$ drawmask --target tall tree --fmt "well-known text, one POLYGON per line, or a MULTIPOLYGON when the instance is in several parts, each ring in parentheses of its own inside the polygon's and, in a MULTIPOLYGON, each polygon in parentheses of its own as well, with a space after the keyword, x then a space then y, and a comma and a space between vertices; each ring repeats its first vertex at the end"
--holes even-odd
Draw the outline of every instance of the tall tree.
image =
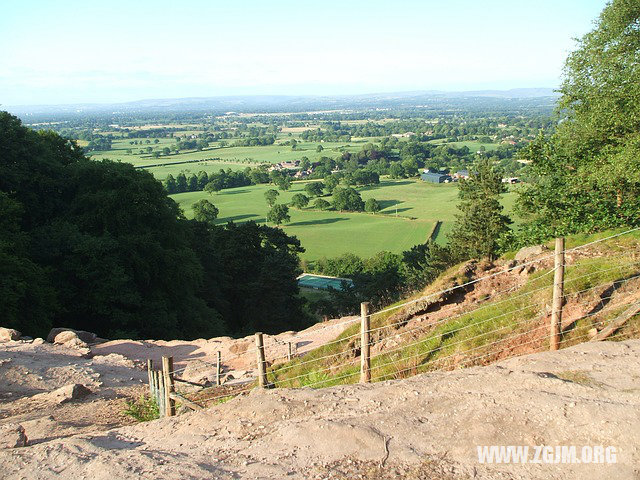
POLYGON ((176 180, 176 189, 177 193, 187 192, 188 188, 188 184, 187 179, 185 174, 181 172, 177 175, 176 180))
POLYGON ((165 183, 165 187, 168 193, 168 194, 172 194, 177 193, 177 184, 175 178, 170 173, 166 178, 165 183))
POLYGON ((507 216, 502 214, 503 207, 500 202, 500 195, 507 190, 500 173, 493 165, 490 159, 483 157, 478 160, 470 174, 470 178, 459 180, 459 195, 460 201, 458 208, 461 213, 456 216, 456 221, 450 236, 451 247, 454 254, 458 259, 479 258, 493 258, 499 253, 501 242, 510 232, 509 225, 511 221, 507 216))
POLYGON ((207 223, 214 224, 218 216, 219 212, 218 208, 207 199, 200 199, 192 205, 192 207, 194 214, 194 219, 198 221, 207 223))
POLYGON ((309 202, 309 197, 303 194, 297 193, 299 194, 294 194, 292 198, 291 205, 299 209, 303 208, 307 206, 309 202))
POLYGON ((270 210, 267 215, 267 221, 275 223, 278 226, 282 224, 290 221, 289 209, 286 205, 282 204, 275 204, 270 210))
POLYGON ((640 57, 640 4, 634 0, 614 0, 605 7, 592 30, 579 41, 577 49, 569 55, 565 65, 558 112, 563 118, 558 126, 556 134, 550 137, 540 137, 525 150, 522 156, 532 161, 530 168, 531 182, 525 185, 518 201, 518 209, 527 221, 520 233, 524 243, 539 241, 552 236, 594 231, 624 225, 640 225, 640 166, 637 159, 640 154, 640 57))
POLYGON ((277 190, 273 189, 268 189, 264 194, 264 196, 266 200, 269 207, 273 207, 275 205, 278 195, 279 197, 279 193, 277 190))

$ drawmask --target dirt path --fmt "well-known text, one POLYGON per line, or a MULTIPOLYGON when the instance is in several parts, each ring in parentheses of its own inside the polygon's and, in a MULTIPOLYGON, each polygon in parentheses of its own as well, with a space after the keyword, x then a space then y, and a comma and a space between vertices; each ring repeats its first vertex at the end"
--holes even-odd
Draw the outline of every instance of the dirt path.
POLYGON ((93 434, 86 434, 0 452, 4 478, 110 479, 139 477, 165 479, 206 478, 397 478, 472 478, 637 479, 640 474, 640 340, 621 342, 585 343, 569 349, 510 359, 491 366, 419 375, 406 380, 314 390, 308 389, 258 391, 204 411, 93 434), (478 464, 476 445, 610 445, 617 448, 617 464, 495 465, 478 464))

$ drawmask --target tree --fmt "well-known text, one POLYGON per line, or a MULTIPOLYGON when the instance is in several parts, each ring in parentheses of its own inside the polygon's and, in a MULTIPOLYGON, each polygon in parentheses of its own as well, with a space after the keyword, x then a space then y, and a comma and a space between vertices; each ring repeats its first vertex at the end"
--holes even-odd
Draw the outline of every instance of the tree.
POLYGON ((265 192, 264 195, 265 198, 269 207, 273 207, 275 205, 278 195, 279 197, 279 193, 278 191, 274 189, 270 189, 265 192))
POLYGON ((339 185, 340 179, 337 175, 329 174, 324 179, 325 187, 330 194, 332 193, 334 189, 339 185))
POLYGON ((286 205, 282 204, 275 204, 270 210, 267 215, 267 221, 274 223, 278 226, 284 223, 288 223, 290 220, 289 209, 286 205))
POLYGON ((317 198, 314 203, 314 208, 321 210, 326 210, 330 208, 331 204, 326 200, 322 198, 317 198))
POLYGON ((381 208, 378 202, 378 201, 373 198, 370 198, 366 200, 364 208, 366 212, 373 213, 379 212, 381 208))
POLYGON ((290 177, 287 175, 280 177, 277 181, 278 188, 282 189, 280 190, 286 191, 290 189, 291 183, 290 177))
POLYGON ((203 191, 206 185, 209 181, 208 175, 206 171, 200 171, 198 174, 198 189, 203 191))
POLYGON ((312 197, 315 196, 322 196, 323 194, 324 184, 321 182, 310 182, 305 185, 305 191, 308 195, 312 197))
POLYGON ((211 177, 208 183, 206 184, 204 189, 207 193, 212 194, 215 192, 218 192, 224 188, 224 179, 220 176, 216 176, 212 178, 211 177))
POLYGON ((165 180, 165 189, 167 190, 168 194, 172 194, 177 193, 177 186, 176 181, 173 175, 169 174, 165 180))
POLYGON ((207 199, 201 199, 194 203, 192 207, 194 214, 194 219, 198 221, 213 224, 217 218, 219 213, 218 208, 207 199))
POLYGON ((500 250, 501 243, 510 232, 509 225, 511 221, 508 217, 502 214, 503 207, 500 203, 500 195, 508 190, 502 182, 502 176, 487 157, 483 157, 478 160, 470 174, 470 178, 459 180, 459 197, 461 201, 457 207, 461 213, 457 215, 450 237, 451 248, 455 257, 460 259, 479 258, 495 258, 500 250))
POLYGON ((414 289, 421 288, 435 280, 438 276, 443 271, 451 265, 451 253, 447 247, 443 247, 429 240, 426 243, 417 245, 407 251, 403 252, 403 262, 406 280, 414 289))
POLYGON ((193 174, 189 176, 188 181, 188 191, 195 191, 199 190, 198 181, 198 177, 194 174, 193 174))
POLYGON ((364 203, 359 193, 353 188, 348 187, 346 188, 335 188, 333 195, 333 205, 337 210, 344 211, 363 211, 364 207, 364 203))
POLYGON ((302 170, 309 170, 311 167, 311 163, 308 157, 304 156, 301 159, 300 164, 301 165, 299 165, 302 170))
POLYGON ((291 203, 294 207, 301 209, 307 206, 309 202, 309 197, 303 194, 298 193, 298 194, 293 195, 291 203))
POLYGON ((170 155, 171 151, 169 147, 164 147, 162 150, 163 155, 167 156, 170 155))
POLYGON ((185 192, 188 190, 188 186, 187 179, 185 174, 181 172, 177 175, 176 180, 176 192, 179 193, 185 192))
POLYGON ((404 168, 402 164, 399 162, 392 162, 389 168, 389 173, 391 177, 395 179, 404 178, 406 177, 406 173, 404 168))
POLYGON ((324 149, 322 145, 318 145, 316 149, 316 152, 321 153, 324 149))
POLYGON ((516 207, 526 221, 520 234, 522 243, 538 242, 550 237, 580 232, 590 232, 626 225, 640 225, 640 166, 637 160, 640 153, 640 62, 640 36, 638 32, 640 9, 637 2, 629 0, 614 0, 605 7, 592 30, 579 41, 577 49, 568 56, 564 70, 558 112, 563 117, 554 136, 539 136, 521 155, 531 161, 528 169, 531 181, 524 186, 516 207))

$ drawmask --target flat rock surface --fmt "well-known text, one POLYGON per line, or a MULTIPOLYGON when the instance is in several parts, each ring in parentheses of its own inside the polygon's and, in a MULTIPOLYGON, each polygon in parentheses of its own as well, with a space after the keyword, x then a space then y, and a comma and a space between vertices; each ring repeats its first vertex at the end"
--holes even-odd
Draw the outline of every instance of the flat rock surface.
POLYGON ((4 478, 65 479, 90 478, 111 480, 137 477, 164 479, 206 478, 444 478, 524 479, 539 478, 568 479, 637 479, 640 473, 640 340, 620 342, 585 343, 559 352, 541 353, 507 360, 495 365, 419 375, 405 380, 318 389, 297 389, 255 390, 250 394, 200 412, 110 430, 56 439, 24 448, 0 451, 4 478), (617 463, 608 465, 532 464, 487 465, 478 463, 477 445, 610 445, 617 448, 617 463))

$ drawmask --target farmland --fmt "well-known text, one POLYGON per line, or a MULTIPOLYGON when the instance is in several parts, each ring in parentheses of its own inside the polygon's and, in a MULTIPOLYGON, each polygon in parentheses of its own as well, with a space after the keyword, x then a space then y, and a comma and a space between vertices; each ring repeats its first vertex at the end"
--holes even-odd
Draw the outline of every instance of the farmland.
MULTIPOLYGON (((296 236, 306 250, 300 257, 311 264, 324 257, 331 258, 347 253, 369 258, 382 251, 399 253, 426 241, 437 221, 442 222, 435 242, 445 244, 457 212, 457 188, 455 184, 433 185, 416 180, 420 169, 427 168, 452 172, 469 167, 476 157, 489 156, 512 176, 521 166, 512 160, 516 148, 507 144, 515 139, 521 142, 532 138, 536 130, 519 119, 499 121, 510 124, 504 129, 497 120, 482 118, 459 119, 407 117, 401 119, 361 112, 355 115, 333 112, 341 121, 308 112, 295 115, 236 114, 214 117, 194 117, 194 122, 168 122, 138 121, 85 132, 77 140, 86 148, 89 140, 109 138, 108 149, 89 151, 91 158, 125 162, 144 169, 163 182, 170 175, 177 179, 183 173, 187 178, 205 171, 210 178, 222 169, 236 171, 261 165, 307 160, 315 179, 325 179, 335 171, 338 178, 362 169, 381 175, 381 183, 358 188, 363 200, 375 198, 382 209, 378 213, 323 211, 312 207, 288 209, 291 220, 281 227, 287 234, 296 236)), ((224 187, 219 193, 211 195, 198 188, 182 188, 171 197, 181 206, 187 218, 193 218, 192 204, 206 197, 220 210, 216 224, 251 221, 264 223, 269 209, 264 197, 266 190, 276 188, 273 181, 268 184, 249 185, 235 188, 224 187)), ((295 181, 288 191, 281 191, 276 203, 289 204, 296 193, 304 193, 305 182, 295 181)), ((503 196, 503 204, 509 214, 515 197, 514 193, 503 196)), ((330 194, 323 199, 332 201, 330 194)))
MULTIPOLYGON (((399 180, 383 179, 380 184, 359 189, 363 199, 375 198, 380 202, 382 209, 378 214, 320 211, 310 208, 300 209, 290 208, 291 222, 283 226, 284 231, 299 238, 306 251, 301 257, 311 262, 323 257, 333 257, 346 253, 352 253, 365 257, 372 256, 381 251, 401 252, 417 244, 425 242, 436 220, 444 221, 437 242, 444 243, 456 212, 457 186, 452 184, 435 185, 413 180, 399 180)), ((211 196, 205 192, 190 192, 173 195, 174 200, 183 208, 188 219, 194 216, 190 205, 202 198, 207 198, 220 209, 218 223, 252 221, 264 223, 268 208, 263 193, 274 186, 256 185, 224 190, 211 196)), ((288 203, 295 193, 304 193, 305 182, 294 182, 288 191, 279 193, 278 203, 288 203)), ((514 193, 508 193, 504 199, 505 206, 510 210, 514 193)))

